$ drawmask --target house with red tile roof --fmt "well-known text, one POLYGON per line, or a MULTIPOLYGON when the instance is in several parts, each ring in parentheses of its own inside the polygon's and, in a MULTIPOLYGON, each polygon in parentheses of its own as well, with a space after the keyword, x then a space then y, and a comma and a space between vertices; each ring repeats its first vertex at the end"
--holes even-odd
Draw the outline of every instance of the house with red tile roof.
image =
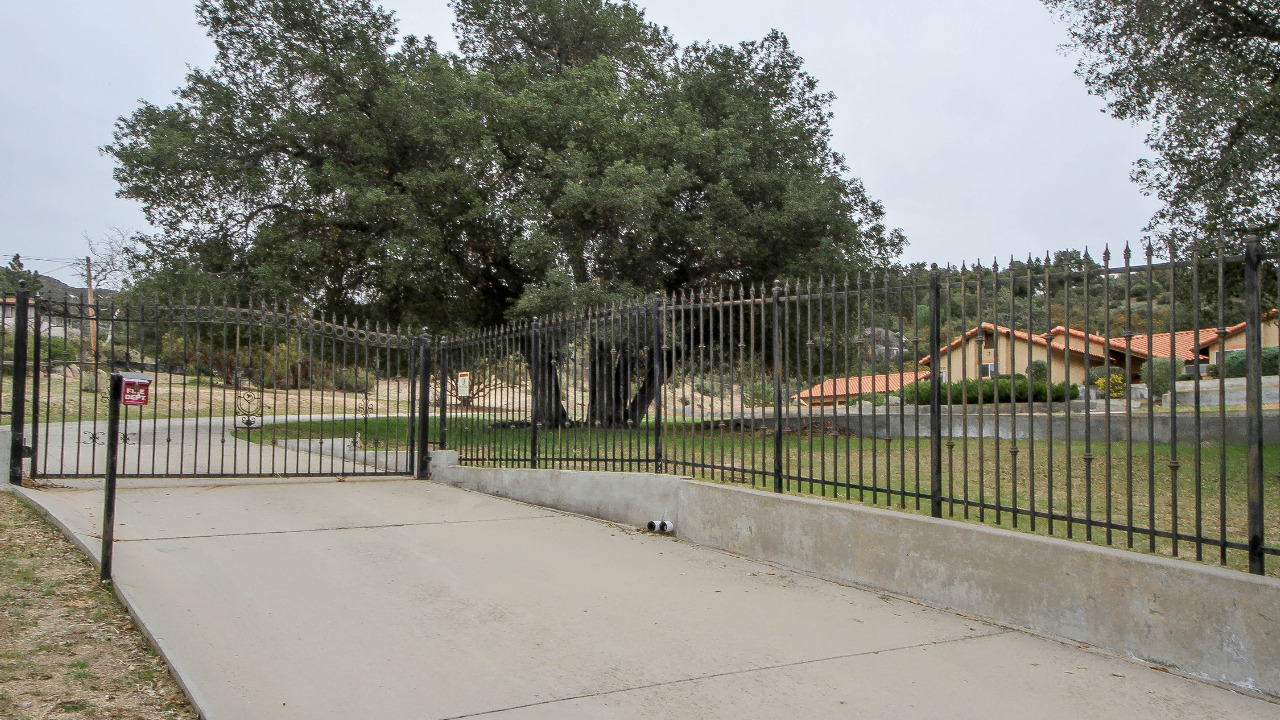
POLYGON ((846 404, 850 399, 864 394, 879 393, 895 393, 903 387, 914 383, 928 380, 931 376, 931 371, 920 372, 889 373, 854 377, 829 379, 804 391, 794 394, 791 398, 806 406, 819 407, 846 404))
POLYGON ((920 363, 942 374, 945 380, 954 381, 1026 373, 1030 362, 1043 361, 1048 364, 1050 381, 1057 383, 1065 380, 1078 384, 1087 383, 1088 369, 1105 366, 1108 361, 1119 372, 1123 372, 1128 355, 1134 378, 1138 376, 1147 356, 1137 348, 1129 348, 1122 339, 1111 339, 1070 328, 1059 326, 1044 334, 1036 334, 991 323, 982 323, 942 348, 938 368, 930 357, 926 356, 920 363))
MULTIPOLYGON (((1210 362, 1221 363, 1223 353, 1246 348, 1246 333, 1247 323, 1242 322, 1226 329, 1225 335, 1219 338, 1216 329, 1201 330, 1202 341, 1200 346, 1203 353, 1209 357, 1210 362)), ((1280 346, 1280 312, 1275 308, 1262 315, 1262 324, 1261 333, 1262 347, 1271 347, 1280 346)))
POLYGON ((1197 364, 1202 367, 1209 363, 1208 354, 1201 349, 1205 341, 1217 338, 1216 330, 1200 329, 1202 330, 1188 330, 1166 333, 1134 335, 1130 343, 1133 349, 1148 355, 1152 358, 1174 358, 1181 361, 1183 373, 1193 371, 1197 364))

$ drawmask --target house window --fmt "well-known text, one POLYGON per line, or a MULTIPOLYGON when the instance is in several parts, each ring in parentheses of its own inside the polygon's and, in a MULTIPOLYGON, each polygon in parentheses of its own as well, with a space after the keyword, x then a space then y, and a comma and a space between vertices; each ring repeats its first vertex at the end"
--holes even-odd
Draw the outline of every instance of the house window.
POLYGON ((942 371, 938 373, 938 378, 939 382, 945 384, 948 382, 947 373, 946 371, 942 371))
POLYGON ((980 378, 994 378, 997 376, 998 366, 998 362, 985 362, 980 364, 979 372, 980 378))

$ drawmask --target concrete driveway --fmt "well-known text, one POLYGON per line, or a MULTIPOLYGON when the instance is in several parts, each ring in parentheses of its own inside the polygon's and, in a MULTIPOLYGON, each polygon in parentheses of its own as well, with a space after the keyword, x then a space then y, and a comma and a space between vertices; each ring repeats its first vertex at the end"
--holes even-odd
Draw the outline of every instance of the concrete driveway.
MULTIPOLYGON (((212 720, 352 718, 930 718, 1279 718, 1279 705, 1085 649, 631 529, 427 482, 382 480, 357 482, 178 484, 126 482, 118 498, 115 560, 116 584, 206 717, 212 720)), ((73 489, 23 491, 96 554, 100 524, 101 491, 83 484, 73 489)))

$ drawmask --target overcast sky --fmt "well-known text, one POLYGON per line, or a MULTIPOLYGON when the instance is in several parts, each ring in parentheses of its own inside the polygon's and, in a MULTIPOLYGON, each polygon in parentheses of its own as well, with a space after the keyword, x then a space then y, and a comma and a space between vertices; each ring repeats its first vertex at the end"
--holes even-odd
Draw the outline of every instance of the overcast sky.
MULTIPOLYGON (((1141 130, 1107 117, 1073 72, 1075 62, 1058 51, 1067 34, 1037 0, 699 0, 647 0, 648 19, 669 27, 679 44, 702 40, 726 43, 759 38, 775 27, 786 33, 823 89, 835 91, 834 144, 871 194, 885 204, 890 224, 904 229, 910 242, 906 260, 947 263, 1009 257, 1137 240, 1156 205, 1127 179, 1133 161, 1147 154, 1141 130)), ((69 282, 79 282, 63 259, 87 254, 86 236, 100 236, 110 228, 146 229, 137 203, 115 198, 111 161, 96 150, 110 140, 114 119, 132 111, 141 99, 167 105, 189 66, 208 67, 214 49, 195 22, 194 3, 181 0, 46 0, 0 4, 0 99, 0 255, 56 259, 28 265, 69 282)), ((401 32, 433 36, 444 50, 456 50, 447 0, 388 0, 383 4, 398 14, 401 32)))

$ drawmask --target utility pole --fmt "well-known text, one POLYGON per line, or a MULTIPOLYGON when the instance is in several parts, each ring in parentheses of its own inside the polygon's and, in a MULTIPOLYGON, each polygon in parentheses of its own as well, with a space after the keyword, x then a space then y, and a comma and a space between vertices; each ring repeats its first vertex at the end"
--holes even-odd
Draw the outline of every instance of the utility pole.
POLYGON ((90 339, 91 351, 95 360, 98 358, 98 329, 96 321, 96 310, 93 286, 93 279, 91 257, 86 256, 85 260, 87 292, 86 296, 90 321, 90 339))

